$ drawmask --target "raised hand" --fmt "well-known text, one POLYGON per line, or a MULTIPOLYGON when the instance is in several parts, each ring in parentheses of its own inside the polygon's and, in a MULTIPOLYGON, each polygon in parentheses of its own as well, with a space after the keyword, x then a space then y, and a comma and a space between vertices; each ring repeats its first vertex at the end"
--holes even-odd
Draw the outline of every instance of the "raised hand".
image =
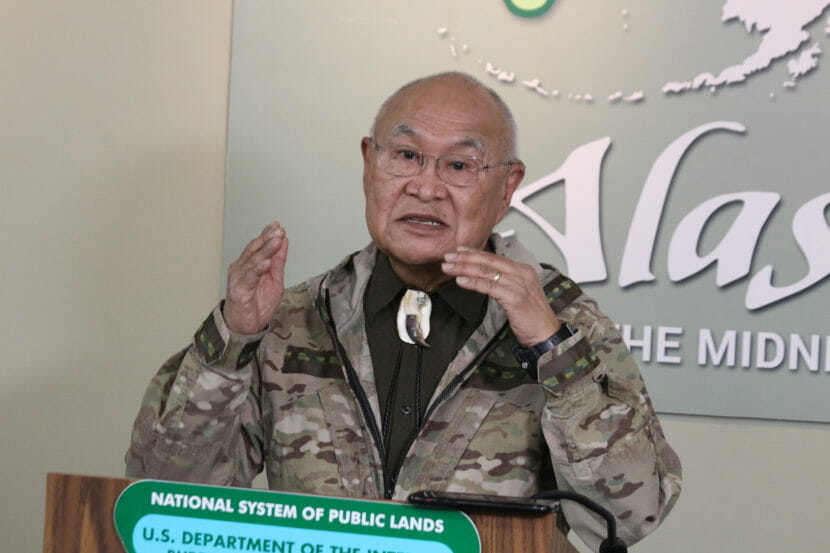
POLYGON ((284 288, 284 270, 288 248, 288 242, 283 228, 275 221, 264 228, 261 234, 248 244, 238 259, 231 264, 228 270, 227 292, 223 309, 223 316, 228 327, 231 331, 241 334, 254 334, 263 330, 269 323, 281 299, 284 288))
POLYGON ((447 275, 454 276, 459 286, 485 294, 496 300, 505 310, 512 330, 521 345, 527 347, 534 345, 547 339, 559 329, 561 325, 546 298, 533 267, 488 252, 459 247, 457 251, 445 254, 442 269, 447 275))

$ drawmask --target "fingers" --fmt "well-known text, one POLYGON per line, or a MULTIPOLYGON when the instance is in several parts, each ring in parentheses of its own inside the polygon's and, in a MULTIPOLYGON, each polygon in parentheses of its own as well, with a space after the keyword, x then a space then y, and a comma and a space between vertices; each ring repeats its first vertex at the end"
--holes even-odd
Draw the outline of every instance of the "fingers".
POLYGON ((284 270, 288 248, 288 241, 283 228, 275 221, 269 225, 254 239, 247 245, 238 259, 231 264, 228 271, 228 282, 223 314, 226 323, 231 330, 243 334, 253 334, 262 330, 272 318, 284 291, 284 270))
POLYGON ((278 222, 273 222, 264 228, 260 235, 248 243, 239 258, 231 265, 229 279, 233 277, 246 284, 255 284, 260 278, 278 265, 283 266, 285 262, 285 256, 287 252, 287 241, 284 230, 278 222))
POLYGON ((442 268, 445 273, 455 277, 460 286, 490 295, 496 299, 502 299, 529 286, 538 286, 536 272, 532 267, 488 252, 459 248, 457 252, 447 253, 442 268))
POLYGON ((285 236, 285 232, 279 223, 275 221, 264 228, 260 235, 248 243, 237 261, 241 264, 247 263, 257 256, 253 261, 255 263, 271 256, 278 249, 280 240, 285 236))
POLYGON ((446 254, 442 269, 447 274, 453 276, 460 287, 488 295, 499 303, 505 311, 513 331, 520 343, 526 346, 540 342, 548 337, 559 328, 560 324, 547 299, 533 267, 492 253, 459 247, 458 251, 446 254))
POLYGON ((284 273, 289 243, 287 237, 283 236, 279 237, 276 246, 277 250, 270 254, 270 248, 264 248, 263 252, 271 256, 258 262, 253 269, 253 273, 257 280, 270 277, 271 282, 283 282, 284 273))

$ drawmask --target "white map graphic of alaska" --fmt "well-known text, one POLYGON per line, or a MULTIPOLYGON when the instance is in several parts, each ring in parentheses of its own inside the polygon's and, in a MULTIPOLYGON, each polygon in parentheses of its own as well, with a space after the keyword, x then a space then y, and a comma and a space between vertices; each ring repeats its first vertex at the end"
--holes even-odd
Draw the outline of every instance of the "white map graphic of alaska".
MULTIPOLYGON (((735 19, 743 22, 749 33, 759 33, 763 35, 759 48, 742 62, 725 68, 717 75, 708 72, 700 74, 690 81, 666 83, 661 90, 665 93, 681 93, 706 87, 714 90, 720 86, 743 82, 752 74, 767 68, 776 60, 799 50, 811 38, 805 27, 821 15, 825 8, 830 4, 830 0, 727 0, 723 8, 722 22, 726 22, 735 19)), ((791 80, 785 82, 784 86, 795 87, 795 79, 811 71, 818 65, 817 58, 821 51, 817 43, 788 62, 788 70, 791 80)))

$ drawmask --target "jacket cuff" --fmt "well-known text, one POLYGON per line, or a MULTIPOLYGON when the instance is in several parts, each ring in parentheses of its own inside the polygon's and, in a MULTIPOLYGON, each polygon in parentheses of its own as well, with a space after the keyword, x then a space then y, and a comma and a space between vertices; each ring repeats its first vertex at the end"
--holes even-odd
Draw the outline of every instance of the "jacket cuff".
POLYGON ((205 365, 220 367, 236 370, 250 363, 254 356, 259 345, 267 330, 251 335, 244 335, 233 332, 227 327, 222 314, 222 308, 224 301, 222 301, 214 309, 195 333, 193 343, 196 354, 205 365))
POLYGON ((582 337, 582 331, 540 356, 537 364, 539 382, 547 389, 555 394, 559 394, 587 376, 600 364, 600 360, 586 339, 582 337))

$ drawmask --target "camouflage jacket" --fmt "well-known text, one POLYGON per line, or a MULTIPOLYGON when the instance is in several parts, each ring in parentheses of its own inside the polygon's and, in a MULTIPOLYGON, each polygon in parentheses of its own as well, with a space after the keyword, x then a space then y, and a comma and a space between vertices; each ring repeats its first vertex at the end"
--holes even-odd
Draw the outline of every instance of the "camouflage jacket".
MULTIPOLYGON (((494 234, 495 252, 535 266, 555 314, 579 331, 539 359, 536 379, 520 368, 511 349, 516 345, 503 309, 490 299, 483 322, 449 365, 432 398, 424 421, 399 470, 393 490, 383 490, 380 414, 361 301, 377 254, 373 245, 349 257, 333 270, 285 291, 281 304, 267 331, 257 336, 240 336, 228 331, 218 306, 196 333, 193 344, 169 360, 154 377, 145 395, 126 458, 128 475, 247 487, 264 466, 271 489, 355 497, 405 499, 411 491, 429 489, 527 496, 539 491, 542 466, 552 466, 557 487, 582 493, 608 508, 617 517, 619 535, 629 545, 655 528, 672 507, 680 491, 680 460, 666 442, 636 366, 613 324, 576 285, 553 268, 540 266, 516 241, 505 241, 494 234)), ((567 523, 595 550, 605 533, 604 523, 576 504, 562 504, 567 523)))

